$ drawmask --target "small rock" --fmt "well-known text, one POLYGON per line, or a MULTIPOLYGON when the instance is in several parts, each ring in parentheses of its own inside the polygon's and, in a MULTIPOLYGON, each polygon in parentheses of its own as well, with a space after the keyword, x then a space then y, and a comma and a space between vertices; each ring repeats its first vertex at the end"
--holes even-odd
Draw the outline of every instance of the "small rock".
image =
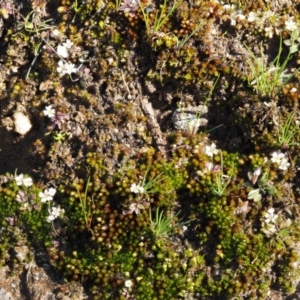
POLYGON ((195 133, 198 129, 200 126, 204 126, 207 125, 208 121, 207 119, 202 117, 207 114, 208 110, 207 106, 201 105, 195 107, 179 108, 174 111, 172 118, 173 123, 175 128, 179 130, 183 130, 189 133, 195 133))
POLYGON ((152 94, 155 92, 156 92, 156 86, 150 81, 146 81, 145 84, 145 86, 148 92, 152 94))
POLYGON ((11 131, 14 127, 14 123, 11 117, 6 117, 2 119, 2 123, 3 127, 7 128, 6 129, 6 130, 11 131))
POLYGON ((14 131, 20 134, 20 135, 24 135, 28 133, 32 127, 32 125, 30 119, 22 112, 18 111, 13 114, 14 126, 14 131))
POLYGON ((29 252, 29 248, 28 247, 24 245, 25 246, 16 246, 14 249, 16 253, 16 258, 17 258, 19 262, 24 262, 29 252))
POLYGON ((7 292, 5 289, 1 288, 0 291, 0 299, 3 300, 11 300, 13 299, 11 293, 7 292))

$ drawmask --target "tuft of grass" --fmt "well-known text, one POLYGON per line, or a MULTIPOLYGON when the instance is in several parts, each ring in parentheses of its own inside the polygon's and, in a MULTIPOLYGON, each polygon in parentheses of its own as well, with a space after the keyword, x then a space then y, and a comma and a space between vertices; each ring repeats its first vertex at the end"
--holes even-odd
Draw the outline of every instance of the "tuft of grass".
POLYGON ((158 174, 159 175, 155 176, 154 175, 146 182, 148 171, 149 173, 150 168, 148 168, 145 173, 143 179, 141 186, 143 187, 143 194, 150 194, 158 192, 160 189, 159 182, 163 181, 166 177, 163 176, 163 172, 158 174))
POLYGON ((93 215, 91 208, 93 200, 89 200, 88 197, 88 189, 90 181, 90 177, 88 177, 84 193, 84 197, 82 197, 80 192, 77 186, 76 187, 77 192, 80 202, 80 204, 86 227, 92 234, 93 235, 94 235, 93 231, 91 228, 92 215, 93 215))
POLYGON ((212 193, 220 197, 224 195, 226 191, 228 186, 231 182, 233 177, 234 171, 234 164, 232 163, 229 175, 225 175, 223 169, 223 157, 221 152, 221 162, 220 171, 215 173, 215 181, 212 185, 211 187, 212 193))
POLYGON ((268 65, 266 64, 267 58, 265 54, 263 47, 261 42, 260 47, 260 57, 257 57, 253 51, 249 47, 245 45, 249 55, 247 61, 248 64, 251 70, 251 74, 248 78, 248 83, 256 90, 259 95, 264 96, 274 97, 282 88, 294 75, 294 73, 290 74, 285 74, 286 65, 292 56, 291 50, 283 62, 283 63, 280 62, 283 48, 282 47, 282 37, 280 37, 280 40, 278 53, 274 60, 268 65))
POLYGON ((295 112, 293 112, 288 115, 286 121, 281 128, 277 128, 277 132, 276 139, 278 145, 287 148, 293 145, 297 145, 300 143, 295 142, 294 139, 295 137, 299 132, 300 123, 293 124, 293 120, 295 115, 295 112))
POLYGON ((168 9, 168 5, 167 0, 164 0, 163 4, 161 5, 159 10, 155 12, 154 20, 152 22, 149 11, 146 6, 142 4, 140 0, 138 0, 144 20, 146 27, 147 35, 150 37, 158 33, 166 22, 167 22, 169 18, 178 7, 182 4, 183 0, 175 1, 174 2, 172 6, 168 9))
POLYGON ((189 221, 177 224, 178 225, 173 225, 174 221, 174 217, 177 217, 180 212, 179 211, 176 215, 172 215, 168 217, 163 216, 163 211, 161 211, 157 208, 155 213, 155 217, 152 216, 152 213, 150 209, 149 212, 149 221, 150 229, 152 232, 155 240, 165 238, 168 236, 172 235, 174 232, 174 228, 181 226, 185 224, 189 223, 189 221))
MULTIPOLYGON (((19 22, 17 25, 17 29, 20 31, 23 29, 27 32, 36 34, 42 31, 51 29, 55 27, 48 24, 52 22, 52 19, 48 19, 43 21, 41 21, 39 16, 34 10, 27 14, 24 18, 20 13, 20 17, 23 18, 23 22, 19 22)), ((15 35, 19 34, 19 32, 16 34, 15 35)))

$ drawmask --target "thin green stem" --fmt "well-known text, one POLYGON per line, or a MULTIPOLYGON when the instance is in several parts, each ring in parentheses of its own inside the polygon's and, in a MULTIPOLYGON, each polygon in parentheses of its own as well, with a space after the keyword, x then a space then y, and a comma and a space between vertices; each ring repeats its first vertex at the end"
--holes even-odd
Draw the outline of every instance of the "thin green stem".
POLYGON ((87 196, 90 179, 90 177, 89 175, 86 185, 84 195, 84 197, 81 197, 81 194, 77 186, 76 187, 80 201, 80 203, 84 219, 87 228, 93 235, 93 232, 90 225, 91 225, 91 219, 92 215, 91 210, 91 206, 88 202, 87 196))

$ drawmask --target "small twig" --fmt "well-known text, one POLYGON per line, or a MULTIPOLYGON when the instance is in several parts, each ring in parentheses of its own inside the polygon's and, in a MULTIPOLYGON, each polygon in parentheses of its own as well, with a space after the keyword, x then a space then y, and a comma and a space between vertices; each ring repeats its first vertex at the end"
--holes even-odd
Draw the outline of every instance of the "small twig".
POLYGON ((38 51, 30 65, 25 77, 25 80, 27 80, 31 71, 32 68, 36 61, 42 50, 42 46, 38 51))
POLYGON ((121 71, 122 79, 124 84, 126 88, 128 93, 130 94, 130 90, 126 81, 125 80, 123 71, 121 71))
POLYGON ((147 118, 147 122, 149 126, 156 145, 160 152, 166 157, 167 155, 166 149, 167 147, 167 142, 163 136, 159 125, 155 116, 155 114, 152 105, 145 96, 143 99, 141 95, 140 101, 140 105, 142 110, 144 114, 147 118))
POLYGON ((49 41, 47 41, 43 38, 41 38, 43 42, 45 42, 50 49, 55 53, 56 53, 57 56, 66 64, 67 63, 65 59, 60 56, 57 52, 48 42, 49 41))
POLYGON ((27 271, 26 278, 26 283, 28 283, 29 278, 29 274, 33 265, 34 261, 34 256, 30 263, 27 271))
POLYGON ((170 56, 170 53, 168 53, 168 55, 166 59, 164 60, 160 69, 160 81, 162 85, 162 71, 166 64, 170 56))

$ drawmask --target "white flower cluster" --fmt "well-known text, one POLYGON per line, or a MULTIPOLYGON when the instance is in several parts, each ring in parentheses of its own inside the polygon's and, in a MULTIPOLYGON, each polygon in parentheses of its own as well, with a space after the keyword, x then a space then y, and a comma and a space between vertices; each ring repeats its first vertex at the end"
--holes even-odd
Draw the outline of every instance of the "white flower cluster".
POLYGON ((268 209, 264 216, 263 227, 264 232, 268 234, 272 234, 276 232, 277 230, 275 224, 276 226, 276 221, 278 217, 278 215, 276 214, 274 214, 274 208, 269 208, 271 209, 268 209))
POLYGON ((268 209, 264 216, 264 222, 268 224, 270 223, 274 223, 275 224, 276 222, 276 218, 277 220, 278 216, 277 214, 274 214, 274 210, 275 212, 274 208, 269 208, 271 209, 268 209))
POLYGON ((234 4, 223 4, 223 0, 222 2, 224 10, 228 13, 232 26, 236 26, 237 20, 246 20, 251 23, 252 23, 258 28, 264 30, 266 34, 269 38, 273 37, 274 33, 279 34, 284 29, 288 31, 292 32, 297 29, 297 24, 295 20, 294 16, 282 17, 270 10, 264 11, 259 10, 257 11, 253 11, 249 12, 248 16, 243 15, 243 11, 234 4))
POLYGON ((236 5, 232 4, 226 4, 222 6, 226 11, 230 11, 230 16, 231 24, 232 26, 236 26, 236 21, 237 19, 242 20, 246 19, 244 18, 246 17, 242 14, 242 10, 240 9, 236 9, 236 5))
MULTIPOLYGON (((42 191, 44 192, 39 192, 38 196, 40 197, 42 203, 46 203, 47 202, 52 201, 56 193, 56 189, 54 188, 49 188, 42 191)), ((31 177, 26 177, 22 174, 15 176, 16 185, 21 186, 29 187, 33 185, 33 181, 31 177)), ((51 222, 64 213, 64 210, 59 207, 52 206, 54 207, 49 207, 49 215, 46 220, 48 221, 46 222, 51 222)), ((29 198, 28 197, 24 191, 19 191, 19 193, 17 197, 17 201, 23 203, 23 207, 26 208, 28 207, 28 202, 25 200, 29 198)))
POLYGON ((285 28, 287 31, 291 31, 291 32, 297 29, 297 24, 294 20, 294 16, 290 17, 283 23, 285 24, 285 28))
POLYGON ((76 73, 78 71, 78 67, 77 69, 74 64, 62 61, 61 59, 58 63, 57 72, 62 76, 66 74, 71 75, 72 73, 76 73))
POLYGON ((284 29, 291 32, 297 29, 297 25, 295 21, 294 20, 294 16, 290 17, 289 16, 287 20, 283 20, 277 15, 271 11, 258 11, 254 12, 250 12, 247 19, 250 23, 255 23, 256 26, 264 29, 265 32, 268 37, 271 38, 273 37, 274 33, 279 34, 284 29), (284 24, 284 27, 281 25, 284 24))
POLYGON ((16 185, 17 184, 19 186, 24 185, 22 186, 28 187, 32 186, 33 182, 32 178, 30 177, 25 177, 23 176, 25 175, 21 174, 17 176, 15 176, 16 185))
POLYGON ((284 154, 279 152, 274 152, 270 155, 272 156, 271 160, 272 162, 277 164, 279 169, 282 170, 287 170, 290 164, 284 154))
MULTIPOLYGON (((75 73, 78 71, 78 67, 77 69, 74 64, 66 62, 67 61, 61 60, 58 63, 58 65, 57 70, 60 75, 60 76, 64 76, 65 74, 72 75, 70 74, 75 73)), ((59 56, 64 59, 69 57, 69 52, 73 45, 73 42, 68 39, 67 38, 66 42, 61 45, 58 45, 57 50, 58 51, 56 51, 59 56)))
POLYGON ((144 187, 135 183, 133 183, 130 188, 130 191, 133 193, 140 194, 138 193, 142 194, 144 191, 144 187))
POLYGON ((66 42, 61 45, 58 45, 57 48, 57 53, 60 57, 64 58, 68 58, 69 56, 69 51, 72 47, 73 46, 73 42, 68 39, 67 38, 66 42))
POLYGON ((45 191, 39 193, 39 197, 41 198, 41 202, 44 203, 50 201, 52 201, 54 196, 56 193, 56 189, 54 188, 48 188, 50 189, 45 189, 45 191))
POLYGON ((63 214, 64 210, 59 207, 53 207, 55 206, 51 207, 48 211, 49 211, 49 216, 47 218, 47 222, 51 222, 55 220, 57 218, 62 214, 63 214))

